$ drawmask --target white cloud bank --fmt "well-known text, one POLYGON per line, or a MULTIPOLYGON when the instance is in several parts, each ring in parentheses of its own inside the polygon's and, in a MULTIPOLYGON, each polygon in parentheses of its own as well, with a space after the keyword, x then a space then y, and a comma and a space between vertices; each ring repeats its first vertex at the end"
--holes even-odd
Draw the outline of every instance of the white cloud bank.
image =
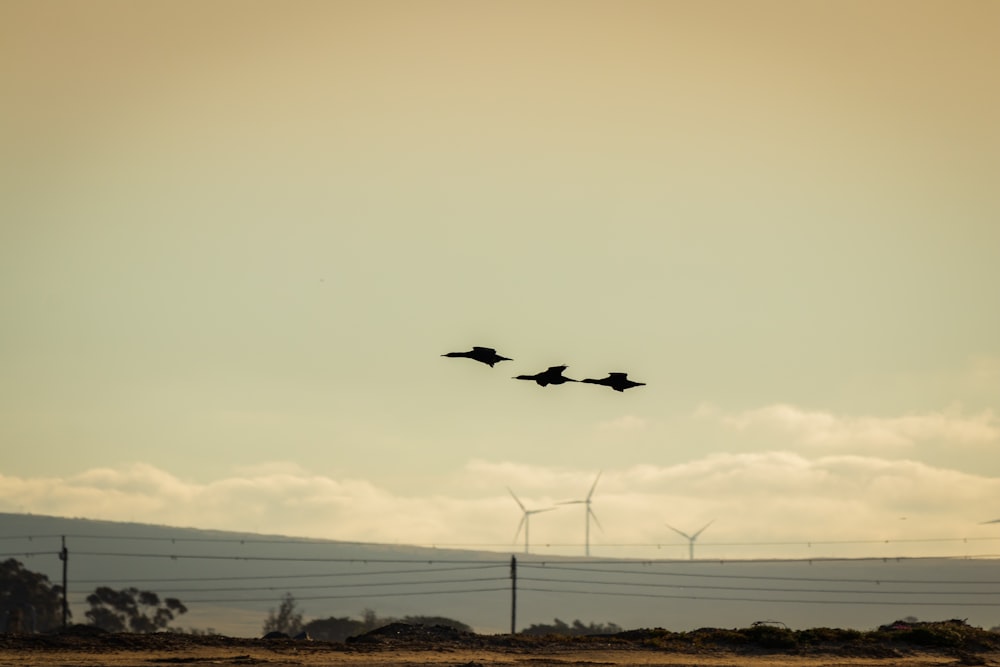
MULTIPOLYGON (((932 467, 922 463, 856 456, 832 456, 810 459, 791 452, 720 454, 673 466, 642 465, 603 472, 592 501, 604 531, 591 527, 593 554, 638 557, 684 557, 687 547, 664 524, 692 531, 715 519, 698 543, 699 555, 724 558, 884 555, 976 555, 1000 552, 1000 532, 981 522, 997 515, 1000 479, 932 467)), ((504 488, 511 485, 528 508, 560 507, 531 518, 532 545, 538 553, 581 554, 584 516, 581 505, 557 506, 558 502, 583 498, 594 482, 596 472, 550 468, 503 462, 471 461, 454 482, 464 492, 407 498, 365 480, 329 478, 312 474, 292 464, 263 467, 207 483, 189 482, 146 464, 89 470, 73 477, 30 479, 0 476, 0 510, 355 541, 448 546, 481 546, 508 551, 521 513, 504 488)))
POLYGON ((817 410, 808 410, 789 404, 780 403, 729 415, 710 405, 702 405, 696 412, 696 417, 716 419, 732 429, 741 430, 760 429, 786 433, 805 445, 816 446, 844 446, 907 447, 922 441, 944 441, 952 444, 977 445, 1000 442, 1000 419, 989 409, 976 414, 966 415, 959 406, 940 411, 891 417, 845 416, 817 410))

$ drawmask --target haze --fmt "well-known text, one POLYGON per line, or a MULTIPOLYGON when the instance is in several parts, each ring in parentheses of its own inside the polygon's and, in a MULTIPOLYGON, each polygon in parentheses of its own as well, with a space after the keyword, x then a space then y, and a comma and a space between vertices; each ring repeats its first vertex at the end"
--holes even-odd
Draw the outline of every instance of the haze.
MULTIPOLYGON (((593 498, 592 550, 602 555, 687 557, 688 544, 665 525, 692 532, 715 519, 699 540, 699 556, 997 555, 1000 484, 1000 308, 1000 125, 1000 5, 992 2, 338 2, 68 2, 7 0, 0 7, 0 440, 0 510, 351 540, 509 549, 521 514, 506 486, 533 509, 582 498, 602 470, 593 498), (585 383, 544 387, 510 378, 561 364, 577 379, 621 371, 647 385, 619 392, 585 383), (514 360, 489 366, 440 354, 488 345, 514 360)), ((536 550, 581 555, 584 537, 583 508, 563 505, 530 520, 536 550)))

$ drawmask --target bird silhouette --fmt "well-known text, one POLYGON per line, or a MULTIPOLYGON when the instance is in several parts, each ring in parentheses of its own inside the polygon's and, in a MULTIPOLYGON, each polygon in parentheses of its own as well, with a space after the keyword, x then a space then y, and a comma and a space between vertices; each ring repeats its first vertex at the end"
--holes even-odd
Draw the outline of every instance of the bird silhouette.
POLYGON ((645 386, 645 383, 635 382, 627 378, 627 373, 621 372, 610 372, 607 378, 597 379, 583 379, 582 382, 587 383, 597 384, 610 387, 616 391, 622 392, 627 389, 639 386, 645 386))
POLYGON ((486 347, 474 346, 471 351, 463 352, 450 352, 440 356, 449 357, 460 357, 469 358, 475 360, 493 367, 495 363, 511 359, 497 354, 495 349, 486 347))
POLYGON ((512 378, 522 380, 533 380, 539 385, 543 387, 550 384, 557 385, 567 382, 578 382, 576 380, 566 377, 561 373, 568 367, 564 365, 550 367, 545 371, 532 375, 520 375, 512 378))

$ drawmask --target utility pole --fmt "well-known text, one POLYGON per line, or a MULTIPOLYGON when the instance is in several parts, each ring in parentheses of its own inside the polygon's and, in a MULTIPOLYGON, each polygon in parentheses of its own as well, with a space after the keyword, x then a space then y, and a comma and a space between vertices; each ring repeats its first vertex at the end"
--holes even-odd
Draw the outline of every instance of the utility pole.
POLYGON ((510 574, 512 583, 511 586, 512 597, 511 608, 511 635, 516 634, 516 623, 517 579, 517 565, 516 556, 511 556, 510 574))
POLYGON ((68 549, 67 551, 65 536, 62 536, 62 547, 59 556, 63 563, 62 572, 62 623, 63 629, 67 629, 68 618, 67 581, 68 559, 68 549))

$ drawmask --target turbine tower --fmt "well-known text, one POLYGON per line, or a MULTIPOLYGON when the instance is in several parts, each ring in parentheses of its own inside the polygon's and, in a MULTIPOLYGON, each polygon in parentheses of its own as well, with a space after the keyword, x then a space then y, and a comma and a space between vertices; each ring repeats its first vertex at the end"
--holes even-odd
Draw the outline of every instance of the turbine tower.
POLYGON ((590 533, 590 519, 592 518, 599 528, 603 530, 596 516, 591 507, 591 503, 592 497, 601 473, 599 472, 585 499, 579 500, 565 501, 557 504, 583 504, 586 506, 585 515, 585 555, 589 557, 591 553, 589 549, 590 545, 589 537, 590 533))
POLYGON ((506 487, 510 494, 521 509, 523 514, 512 542, 516 542, 523 526, 524 529, 524 536, 525 554, 529 554, 529 522, 531 515, 547 511, 553 510, 558 508, 552 507, 532 510, 528 510, 509 487, 506 487))
POLYGON ((707 527, 713 523, 715 519, 714 519, 692 535, 690 535, 673 527, 668 524, 665 524, 672 530, 689 540, 689 556, 690 560, 694 560, 694 542, 698 537, 707 527))

